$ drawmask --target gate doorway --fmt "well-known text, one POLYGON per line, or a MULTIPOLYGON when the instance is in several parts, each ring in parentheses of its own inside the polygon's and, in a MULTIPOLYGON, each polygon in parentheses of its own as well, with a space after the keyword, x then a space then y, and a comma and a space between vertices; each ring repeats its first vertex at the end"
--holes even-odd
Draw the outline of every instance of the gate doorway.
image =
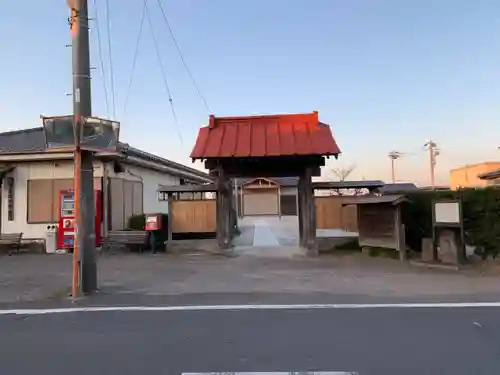
MULTIPOLYGON (((232 247, 232 213, 235 207, 234 189, 233 182, 235 178, 243 178, 264 179, 293 177, 297 178, 297 213, 298 241, 300 246, 306 249, 309 254, 317 254, 316 231, 316 216, 312 183, 312 177, 321 175, 320 168, 325 165, 325 158, 332 156, 337 157, 340 152, 329 126, 319 121, 318 112, 304 114, 236 117, 220 117, 210 116, 208 126, 201 128, 191 155, 192 160, 201 160, 214 178, 217 186, 217 236, 221 250, 232 247)), ((281 200, 278 194, 272 192, 272 188, 270 184, 264 188, 260 199, 253 196, 246 200, 242 197, 242 212, 252 215, 279 215, 281 200)))

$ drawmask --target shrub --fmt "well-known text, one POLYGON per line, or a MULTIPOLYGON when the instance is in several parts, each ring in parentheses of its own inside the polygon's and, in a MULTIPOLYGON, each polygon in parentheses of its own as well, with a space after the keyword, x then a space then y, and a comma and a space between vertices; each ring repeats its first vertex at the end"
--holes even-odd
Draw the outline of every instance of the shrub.
POLYGON ((465 238, 466 244, 476 247, 484 258, 488 256, 496 257, 500 252, 500 189, 492 187, 481 189, 463 189, 455 191, 429 191, 406 194, 411 201, 403 206, 402 214, 403 222, 406 226, 406 236, 408 245, 415 250, 420 250, 422 237, 432 237, 432 201, 436 199, 461 199, 464 224, 465 238))
POLYGON ((129 218, 127 223, 127 227, 128 229, 137 230, 144 230, 145 228, 145 216, 144 214, 140 214, 138 215, 134 215, 129 218))

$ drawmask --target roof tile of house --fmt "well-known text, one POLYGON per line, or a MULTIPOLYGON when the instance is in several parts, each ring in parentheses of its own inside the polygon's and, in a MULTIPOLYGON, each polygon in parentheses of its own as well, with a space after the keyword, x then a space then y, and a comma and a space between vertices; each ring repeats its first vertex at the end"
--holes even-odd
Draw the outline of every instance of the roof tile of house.
MULTIPOLYGON (((44 132, 42 127, 36 127, 38 128, 33 128, 1 133, 0 134, 0 154, 13 153, 42 152, 46 149, 46 142, 44 132)), ((208 178, 207 174, 198 170, 155 155, 133 147, 125 143, 120 142, 118 145, 118 150, 126 155, 132 156, 151 161, 170 167, 176 168, 183 171, 191 173, 203 178, 208 178)))

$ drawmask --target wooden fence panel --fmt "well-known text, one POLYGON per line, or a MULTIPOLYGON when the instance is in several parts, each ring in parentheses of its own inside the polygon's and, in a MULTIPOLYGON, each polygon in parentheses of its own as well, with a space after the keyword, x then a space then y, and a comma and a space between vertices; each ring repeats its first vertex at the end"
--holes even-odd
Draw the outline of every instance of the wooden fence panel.
POLYGON ((216 200, 180 200, 172 202, 171 214, 169 216, 172 221, 172 233, 209 233, 216 232, 216 200))
POLYGON ((322 229, 341 228, 341 201, 339 197, 327 197, 315 197, 316 215, 317 228, 322 229))
POLYGON ((317 229, 341 229, 353 232, 357 232, 358 228, 357 211, 357 206, 353 205, 342 207, 342 202, 345 197, 333 196, 315 196, 316 215, 317 229))

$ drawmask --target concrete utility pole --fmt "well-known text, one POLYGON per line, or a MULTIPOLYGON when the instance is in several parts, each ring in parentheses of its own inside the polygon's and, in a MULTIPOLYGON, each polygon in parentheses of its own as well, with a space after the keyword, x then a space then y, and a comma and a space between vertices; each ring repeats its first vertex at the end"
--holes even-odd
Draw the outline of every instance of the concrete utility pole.
POLYGON ((427 147, 427 149, 429 153, 430 175, 431 179, 431 186, 434 191, 435 188, 435 174, 436 158, 439 154, 439 151, 437 147, 437 144, 431 140, 430 140, 425 143, 424 147, 427 147))
POLYGON ((396 183, 396 177, 395 164, 395 160, 399 159, 400 158, 402 154, 400 152, 396 151, 391 151, 388 155, 391 161, 391 168, 392 182, 393 184, 396 183))
POLYGON ((83 293, 89 293, 97 289, 97 272, 95 256, 95 203, 93 183, 93 157, 92 152, 81 150, 79 143, 82 125, 85 117, 90 117, 92 113, 91 102, 90 60, 88 4, 86 0, 66 0, 71 10, 71 16, 69 20, 72 34, 73 98, 74 125, 75 131, 74 180, 75 218, 75 233, 73 263, 73 277, 72 294, 74 298, 83 293))

